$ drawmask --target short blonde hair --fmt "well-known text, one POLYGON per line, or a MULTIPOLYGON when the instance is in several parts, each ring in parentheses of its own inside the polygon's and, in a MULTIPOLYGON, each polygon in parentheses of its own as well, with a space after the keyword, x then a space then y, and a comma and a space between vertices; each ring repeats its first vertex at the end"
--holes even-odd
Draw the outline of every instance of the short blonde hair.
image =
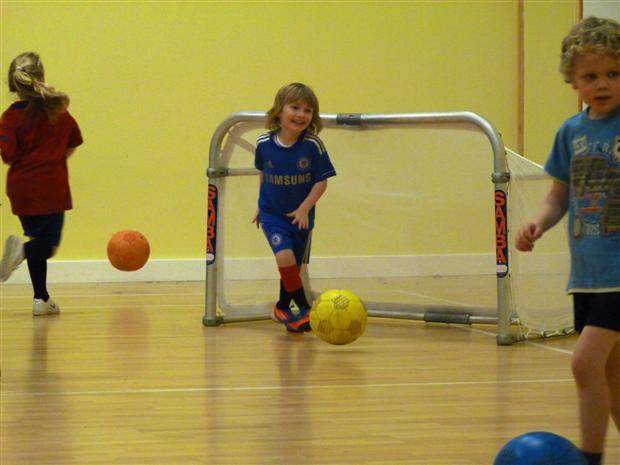
POLYGON ((576 24, 562 42, 562 52, 561 57, 560 70, 564 77, 566 82, 572 82, 573 78, 575 61, 580 56, 587 53, 610 54, 620 63, 620 24, 614 20, 595 17, 588 17, 576 24))
POLYGON ((302 102, 311 107, 313 111, 312 120, 308 128, 309 133, 317 135, 321 130, 322 126, 319 111, 319 103, 317 98, 312 89, 307 85, 300 83, 292 83, 279 89, 275 97, 273 106, 267 113, 267 122, 266 127, 272 131, 276 131, 280 129, 279 115, 285 105, 291 103, 298 102, 302 102))
POLYGON ((65 111, 69 104, 69 97, 64 93, 57 90, 45 83, 45 75, 43 65, 38 54, 34 52, 26 52, 17 56, 11 63, 8 72, 8 79, 9 91, 17 93, 20 97, 29 101, 42 108, 52 117, 53 117, 65 111))

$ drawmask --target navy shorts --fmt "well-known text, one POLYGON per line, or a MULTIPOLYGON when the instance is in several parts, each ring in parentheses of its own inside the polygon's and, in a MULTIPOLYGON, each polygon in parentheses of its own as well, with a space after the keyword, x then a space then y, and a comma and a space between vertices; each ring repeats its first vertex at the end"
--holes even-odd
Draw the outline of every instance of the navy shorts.
POLYGON ((64 212, 47 215, 27 216, 19 216, 25 235, 30 237, 47 241, 51 245, 55 247, 59 246, 61 239, 61 235, 64 222, 64 212))
POLYGON ((595 326, 620 332, 620 292, 608 292, 604 293, 573 293, 575 331, 581 332, 585 326, 595 326))
POLYGON ((274 255, 278 252, 289 249, 293 251, 297 265, 309 263, 311 230, 306 230, 291 231, 278 225, 267 223, 262 223, 261 226, 274 255))

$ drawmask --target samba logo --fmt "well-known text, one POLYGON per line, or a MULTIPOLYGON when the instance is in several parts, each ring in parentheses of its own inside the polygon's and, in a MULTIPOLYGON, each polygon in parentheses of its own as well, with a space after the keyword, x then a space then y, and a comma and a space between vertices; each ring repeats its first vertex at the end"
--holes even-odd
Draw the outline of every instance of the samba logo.
POLYGON ((217 209, 218 205, 218 191, 216 186, 212 184, 209 184, 208 191, 208 209, 207 232, 206 242, 207 244, 207 252, 206 256, 207 260, 207 265, 211 265, 215 262, 216 246, 217 209))
POLYGON ((507 227, 507 200, 506 193, 501 190, 495 190, 495 220, 496 242, 496 259, 497 277, 505 277, 508 273, 508 250, 507 227))

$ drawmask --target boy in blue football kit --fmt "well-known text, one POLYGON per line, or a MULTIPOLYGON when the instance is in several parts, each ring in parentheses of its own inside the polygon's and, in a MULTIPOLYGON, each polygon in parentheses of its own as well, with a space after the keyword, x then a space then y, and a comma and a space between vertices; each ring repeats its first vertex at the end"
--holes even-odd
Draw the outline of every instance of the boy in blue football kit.
POLYGON ((327 188, 327 179, 336 173, 322 142, 317 136, 321 129, 318 100, 312 90, 304 84, 293 83, 281 88, 276 95, 274 104, 267 114, 267 126, 270 131, 258 137, 255 156, 255 166, 260 172, 260 187, 258 209, 253 222, 261 226, 273 251, 281 278, 279 299, 273 309, 272 318, 284 324, 289 332, 302 332, 310 330, 309 317, 310 305, 307 300, 300 274, 301 265, 309 261, 310 233, 314 226, 315 205, 327 188), (298 311, 290 309, 291 300, 296 304, 298 311))
POLYGON ((523 251, 532 250, 534 243, 568 211, 568 226, 571 267, 567 291, 573 295, 575 328, 580 335, 573 354, 572 369, 578 392, 582 451, 589 465, 601 465, 608 423, 610 416, 620 432, 620 24, 612 20, 590 17, 576 25, 562 43, 561 71, 588 108, 567 120, 559 130, 544 169, 553 177, 551 188, 538 214, 531 223, 523 225, 516 236, 516 247, 523 251))

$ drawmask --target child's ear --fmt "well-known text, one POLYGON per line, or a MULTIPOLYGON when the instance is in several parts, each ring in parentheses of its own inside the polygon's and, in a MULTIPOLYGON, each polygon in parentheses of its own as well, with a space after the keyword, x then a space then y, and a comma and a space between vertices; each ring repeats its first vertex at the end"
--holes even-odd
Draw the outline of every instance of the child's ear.
POLYGON ((576 83, 574 79, 573 78, 570 82, 571 87, 576 90, 578 89, 576 88, 578 88, 576 83))

